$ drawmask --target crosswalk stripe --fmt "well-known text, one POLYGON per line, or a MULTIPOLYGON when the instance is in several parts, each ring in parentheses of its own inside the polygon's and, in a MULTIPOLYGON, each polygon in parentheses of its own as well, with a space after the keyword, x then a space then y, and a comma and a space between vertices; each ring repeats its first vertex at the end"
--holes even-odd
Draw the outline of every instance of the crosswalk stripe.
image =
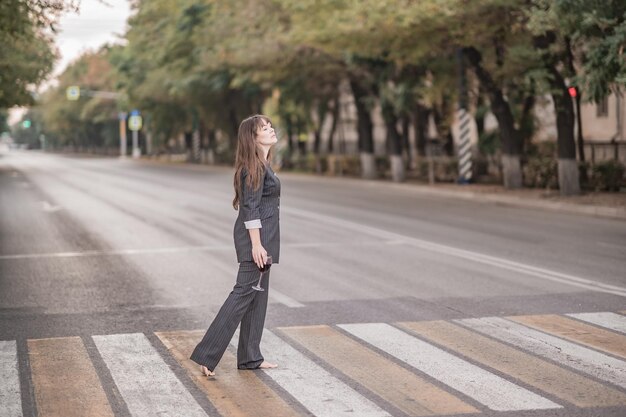
POLYGON ((584 321, 622 333, 626 333, 626 316, 621 315, 610 312, 599 312, 595 313, 589 313, 567 314, 568 316, 584 321))
POLYGON ((17 356, 17 345, 15 340, 9 341, 0 341, 0 416, 7 417, 20 417, 23 415, 21 401, 21 394, 20 385, 17 356))
POLYGON ((582 344, 619 356, 626 358, 626 336, 618 334, 557 315, 535 315, 533 316, 524 316, 506 317, 509 319, 533 328, 582 344))
POLYGON ((626 389, 626 363, 620 360, 564 340, 527 327, 509 320, 497 317, 486 317, 488 318, 454 320, 474 330, 542 356, 554 361, 592 375, 599 379, 612 383, 626 389))
POLYGON ((364 324, 344 324, 338 326, 352 334, 451 387, 491 409, 499 411, 506 411, 561 408, 561 406, 551 401, 461 359, 415 337, 384 323, 368 323, 364 324))
POLYGON ((540 390, 580 407, 597 407, 622 406, 626 405, 626 395, 614 389, 544 360, 531 355, 448 322, 441 321, 415 322, 397 323, 402 327, 462 355, 521 381, 540 390))
POLYGON ((204 334, 204 330, 186 331, 160 332, 155 333, 180 364, 186 369, 188 374, 192 379, 207 395, 209 399, 223 417, 264 416, 280 417, 299 416, 298 412, 294 410, 272 390, 263 383, 254 372, 237 370, 236 358, 232 353, 226 351, 218 367, 216 377, 209 379, 201 374, 199 370, 199 365, 189 359, 193 350, 204 334))
MULTIPOLYGON (((306 408, 317 417, 383 417, 391 417, 388 413, 303 355, 269 330, 265 329, 261 345, 262 349, 270 354, 273 361, 279 364, 278 368, 266 370, 264 372, 306 408)), ((236 346, 237 340, 233 338, 232 344, 236 346)))
POLYGON ((159 415, 194 417, 206 417, 206 414, 164 361, 143 333, 119 334, 92 337, 103 359, 111 373, 112 377, 130 412, 135 417, 151 417, 159 415))
POLYGON ((113 413, 96 371, 90 359, 87 351, 80 337, 65 337, 61 338, 37 339, 27 339, 28 352, 38 413, 39 417, 113 417, 113 413))
POLYGON ((286 327, 278 329, 290 338, 299 343, 315 355, 407 414, 413 416, 444 415, 453 414, 476 413, 478 410, 443 390, 435 386, 405 369, 328 326, 319 326, 286 327))

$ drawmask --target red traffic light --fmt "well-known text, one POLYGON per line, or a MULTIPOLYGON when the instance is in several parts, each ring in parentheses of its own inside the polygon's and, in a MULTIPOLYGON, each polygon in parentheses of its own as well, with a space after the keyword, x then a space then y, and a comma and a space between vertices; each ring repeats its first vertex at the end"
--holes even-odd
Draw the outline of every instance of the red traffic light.
POLYGON ((575 98, 577 95, 577 88, 575 87, 569 87, 568 90, 571 97, 575 98))

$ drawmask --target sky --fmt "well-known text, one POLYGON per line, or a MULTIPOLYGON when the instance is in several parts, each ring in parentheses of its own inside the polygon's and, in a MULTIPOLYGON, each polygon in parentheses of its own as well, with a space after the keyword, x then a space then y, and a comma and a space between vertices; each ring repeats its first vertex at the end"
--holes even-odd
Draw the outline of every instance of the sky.
MULTIPOLYGON (((41 92, 51 85, 55 85, 55 78, 74 60, 87 50, 96 50, 105 43, 121 42, 119 38, 126 31, 126 22, 130 14, 130 4, 128 0, 81 0, 79 13, 67 13, 62 16, 58 26, 58 33, 55 40, 60 56, 59 60, 57 61, 50 79, 39 88, 41 92)), ((22 108, 15 108, 10 113, 9 124, 18 121, 26 110, 22 108)))
POLYGON ((59 28, 61 33, 57 36, 56 41, 61 57, 56 66, 53 75, 55 76, 61 73, 69 63, 75 59, 83 52, 96 49, 107 42, 119 42, 119 36, 124 34, 126 26, 126 21, 130 13, 130 5, 128 0, 81 0, 79 13, 67 13, 60 20, 59 28))

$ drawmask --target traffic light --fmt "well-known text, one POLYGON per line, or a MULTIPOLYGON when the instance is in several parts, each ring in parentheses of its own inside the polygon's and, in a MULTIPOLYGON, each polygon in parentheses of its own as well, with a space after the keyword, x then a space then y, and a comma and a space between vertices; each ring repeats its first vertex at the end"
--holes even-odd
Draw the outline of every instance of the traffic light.
POLYGON ((31 121, 28 119, 27 119, 22 122, 22 127, 25 129, 27 129, 31 127, 31 121))

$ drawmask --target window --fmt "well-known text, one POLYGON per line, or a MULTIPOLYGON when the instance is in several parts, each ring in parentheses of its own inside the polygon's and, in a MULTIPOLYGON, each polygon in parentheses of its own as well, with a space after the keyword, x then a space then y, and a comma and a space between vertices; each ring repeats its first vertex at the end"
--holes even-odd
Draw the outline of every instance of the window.
POLYGON ((597 117, 608 117, 608 97, 604 97, 604 98, 597 103, 596 102, 597 117))

